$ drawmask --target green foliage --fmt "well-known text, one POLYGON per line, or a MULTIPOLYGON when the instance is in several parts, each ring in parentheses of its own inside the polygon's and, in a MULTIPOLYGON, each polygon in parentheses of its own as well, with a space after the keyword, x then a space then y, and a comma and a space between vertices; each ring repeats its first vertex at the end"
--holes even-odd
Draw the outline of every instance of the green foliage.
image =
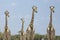
POLYGON ((0 40, 4 39, 3 38, 3 34, 4 33, 0 32, 0 40))
POLYGON ((43 36, 39 34, 35 34, 34 40, 38 40, 42 39, 43 36))
POLYGON ((56 36, 56 38, 55 36, 56 40, 60 40, 60 36, 56 36))
POLYGON ((11 40, 19 40, 19 35, 13 35, 12 37, 11 35, 11 40))
MULTIPOLYGON (((36 34, 35 35, 34 40, 41 40, 43 37, 44 39, 44 35, 36 34)), ((19 40, 19 38, 20 40, 19 35, 11 35, 11 40, 19 40)), ((3 39, 3 33, 0 32, 0 40, 3 39)), ((60 40, 60 36, 56 36, 55 39, 56 40, 60 40)))

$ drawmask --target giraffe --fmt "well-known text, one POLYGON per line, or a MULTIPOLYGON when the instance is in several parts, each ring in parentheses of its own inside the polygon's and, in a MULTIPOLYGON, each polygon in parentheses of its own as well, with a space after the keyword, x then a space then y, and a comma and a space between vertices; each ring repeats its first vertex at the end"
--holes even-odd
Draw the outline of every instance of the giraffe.
POLYGON ((21 32, 20 36, 20 40, 25 40, 25 34, 23 28, 24 30, 24 18, 21 18, 22 24, 21 32))
POLYGON ((48 36, 48 40, 54 40, 55 34, 55 30, 52 24, 52 13, 54 13, 54 6, 50 6, 50 20, 49 25, 47 29, 48 36))
POLYGON ((32 12, 32 17, 28 28, 27 29, 27 34, 30 36, 26 39, 29 40, 34 40, 34 13, 37 13, 37 8, 38 7, 34 6, 31 8, 33 9, 32 12), (29 34, 28 32, 29 30, 29 34))
POLYGON ((9 17, 9 13, 6 9, 5 14, 5 27, 4 36, 3 40, 10 40, 10 30, 8 28, 8 22, 7 17, 9 17))

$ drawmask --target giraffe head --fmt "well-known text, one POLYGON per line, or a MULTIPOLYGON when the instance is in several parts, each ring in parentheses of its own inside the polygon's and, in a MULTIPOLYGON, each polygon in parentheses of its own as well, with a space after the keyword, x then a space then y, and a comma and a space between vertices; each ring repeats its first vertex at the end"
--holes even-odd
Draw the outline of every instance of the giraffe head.
POLYGON ((24 18, 22 16, 21 20, 23 24, 24 22, 24 18))
POLYGON ((50 6, 51 13, 52 11, 54 14, 54 6, 50 6))
POLYGON ((37 8, 38 7, 34 6, 32 7, 33 11, 37 13, 37 8))
POLYGON ((7 9, 5 12, 5 15, 9 17, 9 13, 7 9))

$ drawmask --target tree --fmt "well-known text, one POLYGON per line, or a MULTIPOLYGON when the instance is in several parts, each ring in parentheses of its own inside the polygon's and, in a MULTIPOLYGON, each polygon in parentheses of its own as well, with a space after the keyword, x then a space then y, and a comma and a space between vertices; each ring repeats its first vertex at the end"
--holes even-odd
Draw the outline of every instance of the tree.
POLYGON ((41 40, 43 36, 44 35, 35 34, 34 40, 41 40))

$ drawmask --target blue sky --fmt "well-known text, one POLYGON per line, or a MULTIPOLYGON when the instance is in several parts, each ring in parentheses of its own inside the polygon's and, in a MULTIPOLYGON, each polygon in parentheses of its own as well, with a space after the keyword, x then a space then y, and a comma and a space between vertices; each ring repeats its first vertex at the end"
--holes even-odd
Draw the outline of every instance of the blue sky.
POLYGON ((60 10, 59 12, 60 8, 60 0, 0 0, 0 31, 3 32, 4 32, 5 22, 5 14, 4 13, 7 9, 9 12, 10 17, 8 19, 8 26, 11 31, 11 34, 18 34, 18 31, 22 30, 21 29, 21 23, 22 23, 20 19, 23 17, 25 21, 24 26, 24 30, 26 33, 26 30, 30 22, 31 18, 32 10, 32 6, 34 5, 38 7, 37 11, 39 12, 35 14, 34 24, 35 32, 36 33, 42 34, 46 34, 48 32, 46 32, 49 22, 50 8, 48 8, 52 5, 56 6, 55 7, 54 11, 55 9, 55 12, 53 14, 53 26, 55 29, 55 33, 56 35, 60 35, 60 30, 59 32, 60 28, 60 21, 59 23, 60 19, 59 16, 60 18, 60 10))

